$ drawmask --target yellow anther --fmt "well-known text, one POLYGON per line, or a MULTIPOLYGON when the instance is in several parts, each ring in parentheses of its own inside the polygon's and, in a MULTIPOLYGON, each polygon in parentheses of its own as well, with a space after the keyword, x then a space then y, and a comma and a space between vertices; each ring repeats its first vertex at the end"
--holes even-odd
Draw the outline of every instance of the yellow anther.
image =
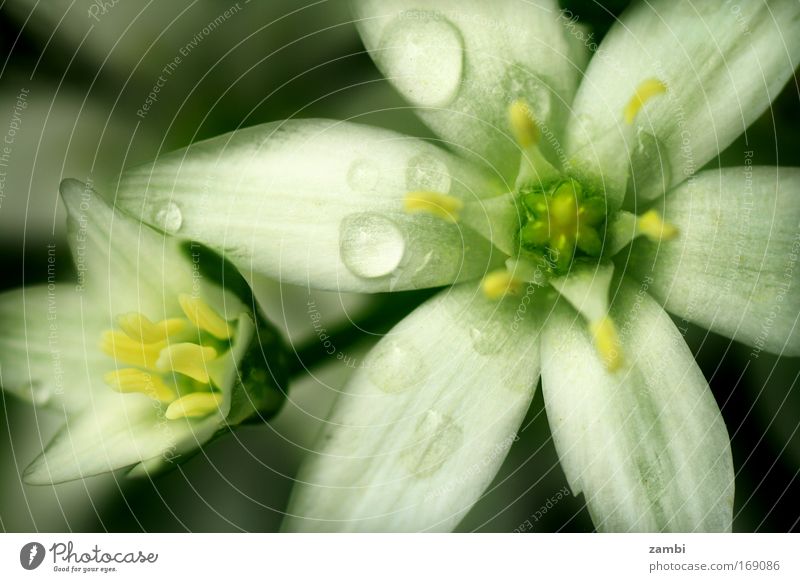
POLYGON ((225 319, 218 315, 216 311, 203 300, 186 294, 180 294, 178 298, 181 307, 187 318, 200 329, 209 333, 219 339, 227 339, 231 337, 232 333, 232 328, 225 319))
POLYGON ((507 294, 518 294, 521 290, 524 282, 514 276, 506 270, 498 270, 490 273, 485 276, 482 282, 482 288, 483 292, 487 298, 494 300, 500 299, 507 294))
POLYGON ((651 209, 638 218, 636 224, 637 234, 641 234, 654 241, 668 241, 678 237, 679 231, 677 227, 664 221, 661 216, 657 211, 651 209))
POLYGON ((661 81, 657 79, 649 79, 642 82, 637 88, 633 96, 624 109, 624 120, 629 125, 633 124, 639 112, 645 103, 653 97, 667 91, 667 86, 661 81))
POLYGON ((155 369, 156 363, 159 358, 160 353, 165 344, 164 342, 149 344, 145 344, 137 340, 133 339, 123 332, 107 331, 102 334, 100 348, 105 354, 113 358, 115 362, 134 366, 138 366, 150 369, 155 369))
POLYGON ((149 373, 145 371, 133 368, 125 368, 105 374, 104 379, 106 383, 115 391, 123 393, 141 393, 159 401, 167 403, 171 402, 177 398, 177 395, 173 389, 166 385, 160 377, 149 373))
POLYGON ((182 418, 202 418, 218 410, 223 401, 222 395, 214 392, 195 392, 182 397, 171 403, 166 410, 165 415, 168 420, 174 420, 182 418))
POLYGON ((157 370, 164 372, 173 371, 187 376, 205 384, 209 383, 209 375, 208 366, 218 355, 214 348, 191 343, 178 343, 163 348, 156 362, 157 370))
POLYGON ((166 341, 169 337, 178 333, 184 329, 186 322, 182 319, 168 319, 154 323, 146 317, 138 313, 129 313, 117 316, 117 323, 124 333, 134 340, 148 344, 166 341))
POLYGON ((515 138, 522 148, 527 148, 538 143, 540 134, 539 129, 535 123, 532 113, 527 103, 521 100, 515 100, 509 107, 508 111, 509 123, 515 138))
POLYGON ((457 222, 459 218, 460 212, 463 208, 463 202, 459 199, 450 195, 437 192, 425 191, 415 191, 407 194, 404 200, 404 210, 408 213, 425 212, 451 222, 457 222))
POLYGON ((616 329, 615 325, 609 316, 606 316, 590 324, 590 330, 597 350, 602 359, 605 366, 608 371, 613 372, 617 370, 621 367, 623 362, 622 353, 622 349, 616 329))

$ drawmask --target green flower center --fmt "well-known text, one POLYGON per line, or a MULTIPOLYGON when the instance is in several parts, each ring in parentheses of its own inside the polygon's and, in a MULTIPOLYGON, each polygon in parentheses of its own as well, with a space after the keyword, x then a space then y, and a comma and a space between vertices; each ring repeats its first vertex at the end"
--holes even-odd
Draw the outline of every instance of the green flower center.
POLYGON ((606 203, 604 197, 587 194, 579 182, 569 178, 554 183, 545 189, 536 186, 522 188, 519 196, 523 212, 522 223, 518 236, 521 248, 537 258, 543 258, 553 274, 566 273, 575 259, 598 259, 602 252, 606 218, 606 203))

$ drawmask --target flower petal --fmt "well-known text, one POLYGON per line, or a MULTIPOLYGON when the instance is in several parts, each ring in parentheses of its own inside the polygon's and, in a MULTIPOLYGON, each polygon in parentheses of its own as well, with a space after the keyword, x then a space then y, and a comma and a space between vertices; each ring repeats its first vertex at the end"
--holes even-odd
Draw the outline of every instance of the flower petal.
POLYGON ((61 195, 67 209, 68 219, 67 224, 69 241, 78 275, 77 290, 88 292, 96 311, 108 308, 107 317, 133 311, 142 313, 155 322, 179 312, 178 294, 192 292, 194 280, 190 261, 178 250, 178 240, 169 238, 135 221, 125 214, 111 207, 90 185, 68 178, 61 183, 61 195))
POLYGON ((91 393, 84 386, 102 383, 102 373, 113 368, 113 364, 96 347, 99 337, 84 338, 84 328, 95 329, 97 324, 89 305, 84 305, 80 295, 65 285, 52 285, 33 286, 0 294, 0 375, 0 384, 3 389, 35 404, 69 412, 80 410, 90 402, 91 393))
POLYGON ((246 273, 255 272, 298 285, 333 290, 369 292, 437 286, 482 275, 490 261, 490 245, 470 229, 421 214, 404 214, 402 201, 409 191, 432 190, 468 199, 493 195, 492 187, 466 163, 429 144, 388 131, 344 122, 310 120, 280 122, 252 127, 192 145, 158 159, 153 164, 126 172, 120 179, 116 202, 134 216, 179 236, 198 240, 223 253, 246 273))
POLYGON ((497 304, 486 300, 472 284, 446 290, 410 314, 372 350, 338 400, 329 423, 320 435, 317 451, 307 459, 296 486, 284 526, 288 530, 428 531, 452 529, 483 493, 502 463, 533 396, 538 376, 537 329, 530 318, 514 318, 519 299, 497 304))
POLYGON ((568 126, 567 150, 577 164, 603 169, 606 184, 622 181, 623 191, 628 171, 627 158, 619 153, 627 148, 633 171, 629 187, 640 200, 652 200, 702 167, 747 128, 765 110, 791 76, 800 59, 800 6, 795 0, 738 3, 658 0, 635 3, 608 33, 589 66, 574 103, 574 113, 568 126), (666 84, 667 92, 647 102, 636 120, 636 135, 626 129, 622 112, 642 83, 655 78, 666 84))
POLYGON ((664 203, 664 213, 667 220, 678 227, 681 236, 676 240, 658 245, 645 240, 634 242, 630 263, 631 271, 648 285, 650 293, 672 313, 721 334, 761 350, 792 356, 800 355, 800 268, 797 264, 800 251, 800 168, 746 167, 742 169, 708 170, 668 194, 664 203))
POLYGON ((361 36, 372 57, 390 82, 417 108, 422 119, 444 139, 484 160, 503 176, 512 178, 519 166, 520 152, 512 137, 507 118, 508 106, 519 98, 528 102, 537 121, 545 125, 550 135, 559 135, 566 118, 566 111, 577 87, 577 81, 582 63, 574 63, 575 45, 567 40, 563 27, 568 21, 553 0, 539 0, 536 4, 514 0, 355 0, 354 6, 361 36))
POLYGON ((72 417, 42 453, 24 472, 24 480, 30 484, 46 484, 63 482, 95 475, 129 466, 159 456, 168 461, 175 462, 179 456, 201 445, 211 437, 220 425, 220 415, 216 414, 204 419, 192 421, 185 419, 168 422, 154 406, 153 401, 142 395, 119 395, 113 405, 93 408, 76 417, 72 417))
POLYGON ((723 419, 706 382, 683 339, 666 313, 644 292, 627 283, 622 287, 612 308, 629 366, 612 374, 606 371, 596 354, 580 315, 560 303, 545 326, 542 342, 542 380, 547 413, 559 457, 574 494, 582 491, 596 527, 601 531, 727 531, 731 529, 734 476, 729 442, 723 419))

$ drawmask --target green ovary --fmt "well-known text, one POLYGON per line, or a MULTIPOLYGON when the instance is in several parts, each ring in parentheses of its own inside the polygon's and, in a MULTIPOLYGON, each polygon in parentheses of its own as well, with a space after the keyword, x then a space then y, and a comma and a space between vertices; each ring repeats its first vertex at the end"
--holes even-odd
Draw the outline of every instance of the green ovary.
POLYGON ((544 259, 549 270, 554 274, 566 273, 574 261, 582 259, 590 260, 599 258, 602 252, 606 221, 606 203, 603 197, 587 194, 579 182, 570 178, 565 178, 545 187, 533 186, 523 187, 519 194, 522 210, 522 225, 519 231, 519 240, 521 248, 534 259, 544 259))

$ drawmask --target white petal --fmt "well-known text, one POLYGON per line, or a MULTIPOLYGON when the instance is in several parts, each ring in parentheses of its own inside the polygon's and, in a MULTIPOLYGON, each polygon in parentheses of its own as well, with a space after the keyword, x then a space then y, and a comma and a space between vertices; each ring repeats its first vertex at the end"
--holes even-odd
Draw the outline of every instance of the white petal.
POLYGON ((490 245, 471 230, 427 215, 404 213, 403 200, 408 191, 429 190, 451 194, 467 200, 496 193, 468 164, 430 144, 397 133, 344 122, 308 120, 271 123, 227 134, 162 157, 153 164, 124 173, 119 184, 116 202, 134 216, 182 237, 191 238, 221 251, 245 273, 254 272, 299 285, 332 290, 371 292, 437 286, 482 275, 490 261, 490 245))
POLYGON ((502 304, 488 302, 472 284, 446 290, 405 318, 372 350, 335 405, 330 421, 320 436, 316 453, 310 456, 299 476, 284 526, 288 530, 385 531, 446 531, 452 529, 481 495, 502 463, 532 398, 538 376, 537 329, 529 317, 514 318, 520 303, 518 297, 502 304))
POLYGON ((800 168, 747 167, 743 169, 707 170, 667 195, 664 205, 665 218, 679 228, 681 234, 677 240, 657 245, 644 240, 635 241, 629 266, 649 287, 650 292, 671 312, 687 320, 761 350, 792 356, 800 355, 800 268, 797 263, 800 256, 800 168))
POLYGON ((508 106, 517 99, 526 99, 536 118, 554 135, 559 135, 569 104, 576 89, 581 62, 573 62, 576 47, 567 40, 563 27, 567 22, 555 1, 479 0, 355 0, 354 5, 361 36, 372 57, 388 79, 417 109, 423 120, 445 140, 485 160, 504 177, 513 176, 518 168, 520 153, 510 134, 507 119, 508 106))
POLYGON ((93 408, 76 417, 71 418, 59 434, 52 440, 43 453, 25 470, 24 479, 29 484, 57 483, 91 476, 129 466, 159 456, 168 462, 176 462, 182 454, 201 445, 211 437, 220 425, 220 415, 214 415, 198 421, 182 420, 166 421, 150 399, 143 395, 120 395, 106 406, 93 408))
POLYGON ((113 369, 113 362, 96 349, 100 336, 84 336, 84 329, 97 330, 97 321, 90 304, 83 302, 79 294, 65 285, 52 285, 46 286, 33 286, 4 293, 0 297, 0 385, 5 390, 41 406, 72 412, 82 409, 90 400, 90 391, 85 387, 95 385, 104 372, 113 369))
POLYGON ((601 531, 727 531, 731 528, 734 477, 728 436, 717 404, 689 349, 666 313, 645 293, 631 284, 624 284, 611 311, 617 323, 628 367, 612 374, 606 371, 596 353, 581 316, 561 303, 545 325, 542 342, 542 377, 546 410, 559 457, 574 494, 583 492, 596 528, 601 531))
POLYGON ((608 32, 589 66, 574 103, 574 114, 568 126, 567 149, 579 165, 603 168, 605 181, 627 180, 627 159, 619 153, 627 148, 633 162, 633 188, 638 199, 652 200, 696 171, 734 140, 765 110, 791 76, 800 59, 800 5, 795 0, 761 1, 735 3, 656 0, 635 3, 608 32), (667 84, 668 91, 647 103, 637 117, 635 136, 626 130, 622 112, 642 81, 656 78, 667 84))
POLYGON ((78 291, 86 290, 96 311, 106 311, 106 317, 133 311, 140 312, 155 321, 173 315, 178 308, 177 297, 179 293, 192 293, 194 281, 190 262, 178 249, 176 239, 170 239, 111 207, 91 186, 69 178, 61 183, 61 195, 67 209, 69 241, 78 276, 78 291))

